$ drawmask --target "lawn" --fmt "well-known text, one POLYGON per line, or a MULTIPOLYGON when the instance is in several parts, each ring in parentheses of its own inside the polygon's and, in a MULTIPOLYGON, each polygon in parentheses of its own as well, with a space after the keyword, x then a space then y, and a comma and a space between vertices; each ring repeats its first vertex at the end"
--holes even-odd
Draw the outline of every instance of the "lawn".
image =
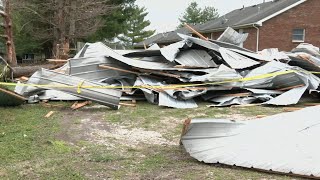
POLYGON ((12 108, 0 108, 0 179, 293 179, 290 177, 263 173, 245 169, 218 165, 208 165, 197 161, 190 157, 179 144, 179 140, 182 124, 185 119, 199 117, 222 118, 230 118, 240 120, 248 120, 260 115, 270 115, 283 112, 284 108, 264 107, 226 108, 207 108, 205 103, 201 103, 198 109, 181 110, 159 107, 143 102, 138 102, 137 107, 122 107, 119 111, 110 110, 105 107, 94 104, 76 111, 69 110, 72 103, 56 102, 56 103, 28 105, 12 108), (49 111, 56 111, 49 119, 44 117, 49 111))

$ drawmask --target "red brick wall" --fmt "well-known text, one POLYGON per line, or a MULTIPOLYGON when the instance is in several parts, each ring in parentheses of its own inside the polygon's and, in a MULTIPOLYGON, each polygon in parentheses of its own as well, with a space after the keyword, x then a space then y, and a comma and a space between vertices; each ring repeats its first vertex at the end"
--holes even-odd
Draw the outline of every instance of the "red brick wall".
MULTIPOLYGON (((244 48, 251 49, 249 50, 254 50, 255 52, 256 48, 256 29, 252 28, 246 28, 243 33, 249 33, 248 39, 247 40, 244 44, 244 48)), ((215 32, 211 33, 212 40, 213 38, 214 40, 219 38, 219 36, 224 32, 215 32)))
MULTIPOLYGON (((297 46, 300 42, 292 42, 292 33, 293 29, 299 28, 305 29, 306 34, 305 37, 305 42, 310 43, 316 46, 320 47, 320 0, 307 0, 307 1, 277 16, 263 23, 263 27, 259 27, 260 31, 259 44, 259 50, 270 48, 278 48, 283 51, 290 51, 297 46)), ((249 33, 248 40, 244 43, 244 47, 251 50, 256 51, 256 43, 257 31, 254 27, 250 28, 243 29, 245 33, 249 33)), ((213 39, 217 39, 222 32, 212 32, 213 39)))
MULTIPOLYGON (((307 1, 279 15, 263 23, 263 25, 260 29, 260 44, 259 49, 261 50, 267 48, 278 48, 284 51, 289 51, 296 47, 300 43, 296 43, 292 42, 292 30, 296 28, 304 28, 306 33, 305 38, 305 42, 310 43, 316 46, 320 46, 320 0, 307 0, 307 1)), ((244 46, 253 50, 251 46, 253 39, 250 34, 249 42, 244 46)))
POLYGON ((220 35, 224 32, 215 32, 211 33, 210 37, 211 39, 215 40, 220 37, 220 35))
POLYGON ((257 37, 257 29, 256 29, 252 27, 253 28, 247 28, 243 30, 243 33, 249 33, 249 35, 247 39, 244 43, 244 48, 246 48, 253 51, 256 51, 257 47, 257 39, 256 41, 257 37))

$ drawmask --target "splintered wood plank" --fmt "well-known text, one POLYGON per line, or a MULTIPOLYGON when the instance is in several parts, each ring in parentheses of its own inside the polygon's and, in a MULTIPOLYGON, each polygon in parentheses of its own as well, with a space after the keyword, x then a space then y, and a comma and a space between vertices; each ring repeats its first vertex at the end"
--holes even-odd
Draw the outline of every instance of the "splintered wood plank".
POLYGON ((51 111, 44 117, 47 118, 48 118, 52 116, 55 112, 56 111, 51 111))
POLYGON ((93 103, 91 101, 87 101, 80 103, 78 101, 74 103, 71 107, 72 110, 76 110, 81 108, 87 105, 89 105, 93 103))

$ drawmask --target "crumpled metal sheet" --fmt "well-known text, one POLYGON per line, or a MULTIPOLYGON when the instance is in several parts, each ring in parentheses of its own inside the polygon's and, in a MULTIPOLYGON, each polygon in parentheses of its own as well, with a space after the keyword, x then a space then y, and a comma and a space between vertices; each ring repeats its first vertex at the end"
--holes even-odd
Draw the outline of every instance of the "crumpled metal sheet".
POLYGON ((239 45, 238 46, 244 42, 245 42, 248 37, 249 34, 247 33, 241 34, 234 30, 233 28, 229 27, 220 35, 220 37, 216 40, 219 41, 230 43, 235 45, 239 45))
MULTIPOLYGON (((263 89, 271 89, 275 90, 280 89, 287 87, 306 84, 305 83, 300 77, 299 79, 299 74, 295 73, 290 73, 281 75, 262 78, 250 80, 250 81, 243 82, 242 87, 250 88, 263 89)), ((251 77, 255 77, 263 75, 281 72, 285 72, 289 70, 295 70, 299 71, 303 70, 297 67, 293 67, 283 63, 277 61, 273 61, 261 66, 256 68, 250 71, 245 77, 246 78, 250 79, 251 77)), ((314 79, 316 81, 319 79, 314 76, 310 76, 310 78, 314 79)))
POLYGON ((272 48, 268 49, 265 49, 259 52, 263 57, 267 57, 266 61, 279 60, 290 60, 289 56, 285 53, 283 52, 279 52, 279 49, 277 48, 272 48))
POLYGON ((194 100, 193 99, 185 100, 180 100, 172 98, 171 96, 164 92, 159 92, 159 106, 174 107, 172 108, 184 109, 197 108, 198 106, 194 100))
POLYGON ((184 39, 184 41, 188 43, 188 42, 192 44, 196 44, 200 46, 204 47, 208 49, 215 50, 213 51, 219 52, 219 50, 220 46, 212 42, 203 40, 198 38, 193 37, 181 34, 177 34, 183 39, 184 39))
POLYGON ((309 54, 313 56, 320 56, 320 48, 308 43, 302 43, 300 44, 290 52, 294 52, 293 53, 301 52, 309 54))
POLYGON ((185 41, 181 41, 174 43, 164 47, 160 49, 161 53, 168 61, 173 62, 180 51, 180 49, 185 48, 189 47, 188 46, 188 43, 185 41))
POLYGON ((224 60, 231 68, 236 69, 243 69, 251 67, 257 65, 261 64, 260 63, 244 56, 235 52, 229 50, 225 48, 220 48, 219 51, 221 54, 224 60))
POLYGON ((199 107, 193 99, 191 99, 186 100, 174 98, 174 95, 175 91, 173 90, 164 90, 164 91, 157 89, 152 89, 152 87, 148 87, 147 86, 161 86, 159 87, 166 85, 154 79, 149 77, 143 76, 139 76, 136 81, 135 85, 140 86, 146 86, 145 88, 140 88, 144 93, 149 102, 163 106, 176 108, 183 109, 194 108, 199 107))
POLYGON ((273 59, 271 57, 264 55, 261 54, 256 52, 250 52, 242 50, 236 49, 228 48, 228 50, 238 53, 242 55, 244 55, 253 59, 264 61, 272 61, 273 59))
POLYGON ((86 88, 84 87, 103 86, 108 84, 103 84, 95 82, 90 81, 76 77, 54 72, 49 70, 41 69, 34 74, 29 79, 27 84, 42 85, 50 85, 50 87, 43 87, 39 88, 33 87, 25 87, 20 90, 20 94, 24 96, 30 96, 36 94, 40 92, 44 89, 58 90, 84 99, 93 101, 98 103, 109 107, 115 109, 119 109, 119 103, 122 92, 118 90, 98 88, 86 88), (78 92, 79 88, 75 88, 61 87, 62 86, 78 86, 81 84, 84 88, 80 87, 81 93, 78 92))
MULTIPOLYGON (((291 60, 287 63, 292 66, 297 66, 309 71, 318 72, 320 72, 320 56, 319 58, 303 52, 296 52, 298 53, 293 53, 289 54, 290 59, 291 60)), ((314 74, 317 76, 319 76, 319 74, 314 74)))
POLYGON ((185 50, 187 51, 180 52, 175 59, 175 61, 184 66, 190 67, 203 68, 218 67, 218 66, 212 59, 212 58, 206 51, 202 50, 185 50))
POLYGON ((0 88, 0 106, 17 106, 21 105, 27 101, 28 100, 24 97, 9 90, 5 89, 1 87, 0 88))
POLYGON ((44 100, 61 101, 76 101, 83 100, 85 99, 66 93, 61 91, 53 90, 44 90, 37 94, 39 100, 44 100))
POLYGON ((200 161, 207 163, 217 163, 254 169, 264 170, 268 171, 320 178, 320 146, 316 143, 320 133, 320 119, 317 118, 320 110, 320 106, 316 106, 289 113, 284 113, 259 119, 243 122, 239 121, 208 119, 193 119, 187 127, 186 133, 182 136, 182 142, 186 150, 191 156, 200 161))
POLYGON ((304 87, 300 87, 292 89, 280 95, 275 98, 271 99, 271 100, 264 103, 262 104, 277 105, 283 105, 281 106, 296 104, 298 103, 302 96, 306 91, 308 87, 309 86, 302 86, 304 87))
POLYGON ((87 43, 83 49, 75 56, 75 58, 84 57, 102 57, 113 58, 113 59, 121 62, 131 66, 144 69, 162 70, 169 69, 167 70, 174 69, 175 64, 167 63, 163 63, 146 61, 136 60, 129 58, 123 56, 117 53, 113 50, 102 43, 98 42, 99 43, 87 43))
POLYGON ((69 62, 69 75, 70 75, 88 80, 97 81, 99 81, 107 79, 113 79, 121 77, 129 77, 134 78, 135 76, 134 74, 121 71, 119 71, 111 69, 105 69, 99 68, 99 65, 107 65, 111 67, 122 69, 126 70, 131 68, 129 66, 123 63, 114 60, 108 59, 103 56, 99 56, 101 57, 91 57, 75 59, 70 59, 69 62))
POLYGON ((211 99, 210 101, 215 102, 220 104, 215 105, 211 105, 208 107, 222 107, 234 105, 243 105, 250 104, 257 100, 258 98, 250 96, 246 97, 219 97, 211 99))
POLYGON ((208 82, 216 82, 228 80, 238 79, 243 78, 237 71, 226 66, 222 64, 218 67, 220 68, 210 69, 211 70, 206 72, 208 73, 204 75, 193 75, 188 78, 190 78, 189 82, 195 82, 199 81, 204 82, 210 81, 208 82))

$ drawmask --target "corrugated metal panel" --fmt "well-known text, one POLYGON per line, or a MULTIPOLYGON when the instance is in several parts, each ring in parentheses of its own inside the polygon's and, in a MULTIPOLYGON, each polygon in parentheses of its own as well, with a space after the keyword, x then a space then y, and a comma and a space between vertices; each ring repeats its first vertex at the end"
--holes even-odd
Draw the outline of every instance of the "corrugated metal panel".
POLYGON ((187 46, 186 41, 181 41, 174 43, 164 47, 160 49, 161 53, 168 61, 173 62, 180 51, 180 49, 181 49, 187 46))
POLYGON ((189 82, 194 82, 199 81, 204 82, 208 81, 212 82, 216 82, 228 80, 237 79, 242 78, 242 77, 237 71, 226 66, 222 64, 222 65, 219 66, 219 68, 211 69, 209 71, 208 70, 206 75, 190 75, 189 80, 190 78, 189 82))
POLYGON ((264 103, 262 104, 277 105, 282 105, 282 106, 286 105, 297 104, 301 98, 302 96, 306 91, 308 87, 307 84, 306 86, 295 88, 288 91, 280 95, 275 98, 271 99, 271 100, 264 103))
POLYGON ((241 34, 236 31, 233 29, 229 27, 221 34, 221 36, 216 40, 219 41, 230 43, 235 45, 239 45, 238 46, 242 43, 245 42, 248 37, 249 34, 247 33, 241 34))
MULTIPOLYGON (((81 88, 81 93, 78 93, 78 88, 51 87, 42 87, 48 89, 58 90, 78 97, 96 102, 110 107, 114 109, 119 109, 119 104, 120 98, 122 93, 117 90, 97 88, 91 88, 89 89, 85 88, 81 88)), ((59 86, 64 85, 77 87, 78 85, 82 84, 83 87, 90 86, 102 86, 107 84, 104 84, 90 81, 76 77, 63 74, 43 69, 38 71, 29 79, 28 84, 47 85, 52 85, 59 86)), ((40 88, 25 87, 20 91, 25 96, 31 95, 37 92, 43 90, 40 88)))
POLYGON ((64 101, 74 101, 85 100, 81 98, 70 94, 55 90, 44 90, 43 92, 38 94, 38 96, 39 100, 43 100, 64 101))
POLYGON ((159 106, 174 107, 172 108, 184 109, 197 108, 198 106, 194 100, 193 99, 187 100, 178 100, 173 98, 166 93, 162 92, 159 92, 159 106))
MULTIPOLYGON (((113 58, 113 59, 121 62, 134 67, 139 68, 145 69, 162 70, 169 69, 167 70, 174 69, 175 64, 165 63, 167 64, 163 63, 144 61, 131 59, 123 56, 117 53, 113 50, 102 43, 98 42, 99 43, 94 43, 92 44, 88 43, 86 48, 80 51, 78 54, 83 54, 82 58, 83 57, 102 57, 104 56, 108 58, 113 58)), ((77 55, 76 58, 80 57, 80 55, 77 55)))
POLYGON ((0 87, 0 106, 16 106, 21 105, 27 101, 27 99, 22 96, 11 91, 0 87))
MULTIPOLYGON (((168 93, 166 90, 163 92, 159 92, 159 90, 158 89, 144 88, 146 89, 141 89, 145 94, 146 97, 150 102, 158 104, 159 106, 163 106, 176 108, 185 109, 190 108, 194 108, 198 107, 196 103, 193 99, 187 100, 180 100, 172 97, 173 95, 176 91, 172 90, 168 90, 168 93), (157 97, 156 93, 157 94, 159 95, 157 97)), ((140 85, 159 86, 164 86, 164 84, 155 79, 149 77, 143 76, 139 76, 136 81, 135 85, 140 85)))
POLYGON ((212 42, 203 40, 198 38, 193 37, 181 34, 177 34, 187 42, 193 43, 209 49, 219 52, 219 50, 220 46, 212 42))
POLYGON ((112 61, 117 61, 136 68, 146 69, 153 70, 164 70, 193 71, 205 72, 208 70, 204 69, 190 69, 174 68, 175 65, 176 67, 176 63, 172 63, 168 62, 167 63, 159 62, 153 62, 146 60, 138 60, 125 57, 117 53, 113 50, 102 43, 99 42, 97 43, 90 44, 90 43, 85 44, 88 45, 80 51, 75 57, 75 58, 79 58, 80 56, 84 58, 93 58, 106 57, 109 61, 114 60, 112 61))
POLYGON ((220 103, 216 105, 212 105, 212 106, 217 107, 221 107, 233 105, 244 105, 249 104, 257 100, 259 98, 253 97, 217 97, 219 98, 214 98, 209 101, 220 103))
POLYGON ((175 61, 184 66, 191 67, 209 68, 212 67, 218 67, 218 66, 212 59, 212 58, 206 51, 202 50, 185 50, 187 51, 180 52, 176 58, 175 61))
POLYGON ((225 48, 220 48, 219 51, 221 54, 224 60, 231 68, 236 69, 243 69, 257 65, 261 64, 260 63, 244 56, 237 53, 229 50, 225 48))
POLYGON ((99 68, 99 65, 103 65, 102 64, 117 68, 126 70, 131 68, 127 65, 123 63, 119 62, 115 60, 109 59, 103 56, 97 57, 93 57, 74 59, 70 59, 69 62, 69 66, 70 75, 88 80, 96 81, 100 81, 106 79, 106 78, 111 79, 112 79, 124 76, 133 78, 136 77, 132 74, 127 73, 110 69, 103 69, 99 68))
POLYGON ((285 113, 251 121, 244 123, 227 120, 201 119, 194 119, 188 127, 186 133, 182 138, 182 142, 185 148, 190 155, 200 161, 207 163, 219 163, 233 166, 234 165, 249 168, 254 168, 262 170, 306 176, 312 176, 320 178, 320 147, 317 142, 320 135, 320 119, 318 117, 320 110, 320 106, 317 106, 290 113, 285 113))

